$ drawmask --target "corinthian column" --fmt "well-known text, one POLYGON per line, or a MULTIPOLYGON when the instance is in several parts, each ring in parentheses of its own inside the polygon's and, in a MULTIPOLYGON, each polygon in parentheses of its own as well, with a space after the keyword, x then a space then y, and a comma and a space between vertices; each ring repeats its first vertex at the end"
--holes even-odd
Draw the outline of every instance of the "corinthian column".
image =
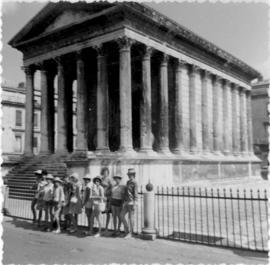
POLYGON ((85 65, 82 54, 82 51, 78 51, 77 54, 76 70, 77 74, 77 124, 76 151, 77 152, 83 152, 87 151, 88 147, 87 140, 87 107, 87 92, 85 76, 85 65))
POLYGON ((213 150, 216 154, 220 154, 223 149, 222 146, 223 139, 222 134, 223 136, 223 108, 222 99, 223 95, 222 80, 219 76, 216 76, 214 83, 213 104, 213 150))
POLYGON ((58 87, 58 93, 57 114, 57 152, 60 153, 66 153, 67 151, 67 117, 66 119, 67 111, 67 105, 66 103, 67 97, 65 89, 65 77, 63 60, 60 58, 56 58, 57 65, 58 87))
POLYGON ((48 76, 48 70, 43 62, 41 65, 40 63, 40 71, 41 91, 41 138, 40 153, 49 153, 49 128, 51 124, 50 123, 49 114, 50 116, 49 109, 49 100, 53 99, 49 99, 48 76))
POLYGON ((202 80, 202 142, 203 152, 207 154, 210 150, 210 143, 212 140, 211 130, 212 126, 211 125, 212 117, 211 113, 212 109, 212 93, 211 78, 211 74, 210 72, 205 70, 203 73, 202 80))
POLYGON ((249 90, 246 91, 246 95, 247 113, 247 122, 248 140, 248 149, 249 155, 253 155, 253 134, 252 119, 252 115, 251 98, 251 91, 249 90))
POLYGON ((232 101, 231 90, 231 83, 227 80, 225 80, 223 94, 223 126, 224 140, 223 138, 224 146, 224 153, 226 154, 230 154, 232 150, 232 111, 231 113, 232 104, 231 99, 232 101))
POLYGON ((140 109, 140 115, 141 119, 140 128, 140 145, 141 143, 140 151, 148 153, 146 152, 152 151, 152 130, 151 107, 151 58, 152 48, 148 47, 145 47, 144 56, 143 54, 142 63, 142 97, 140 109))
POLYGON ((163 54, 160 66, 160 115, 159 142, 159 151, 162 153, 169 153, 169 122, 168 101, 168 64, 167 66, 168 56, 165 54, 163 54))
POLYGON ((177 154, 184 154, 189 149, 185 147, 185 143, 189 144, 187 136, 189 136, 189 130, 186 120, 189 120, 189 117, 185 118, 186 111, 188 106, 188 96, 187 98, 188 90, 188 86, 185 73, 187 72, 187 63, 181 60, 177 60, 175 71, 175 95, 176 99, 175 100, 175 132, 174 130, 175 138, 175 147, 173 152, 177 154))
POLYGON ((194 65, 192 65, 190 70, 189 97, 189 103, 190 125, 190 149, 191 153, 196 153, 200 151, 201 151, 202 143, 201 119, 201 85, 200 68, 194 65))
POLYGON ((109 101, 108 94, 108 88, 107 57, 105 54, 104 48, 101 44, 101 46, 95 47, 98 53, 97 58, 97 151, 104 152, 109 151, 108 136, 109 117, 108 108, 109 101))
POLYGON ((234 155, 239 155, 240 147, 239 149, 240 137, 240 127, 239 129, 240 121, 240 114, 239 101, 239 97, 238 86, 234 84, 232 88, 232 117, 233 115, 232 123, 232 129, 233 151, 234 155))
POLYGON ((124 152, 128 152, 133 151, 132 136, 132 112, 131 89, 131 57, 130 50, 132 42, 129 38, 125 37, 118 39, 120 57, 119 64, 120 69, 119 73, 120 107, 120 151, 124 152))
POLYGON ((26 93, 25 114, 25 135, 24 150, 24 154, 27 156, 32 156, 33 154, 33 123, 34 113, 33 115, 34 107, 34 70, 32 66, 26 66, 28 67, 23 67, 26 77, 26 93))
POLYGON ((246 93, 245 88, 241 88, 240 93, 240 137, 241 151, 242 155, 247 155, 248 153, 248 136, 247 131, 247 112, 246 97, 246 93))

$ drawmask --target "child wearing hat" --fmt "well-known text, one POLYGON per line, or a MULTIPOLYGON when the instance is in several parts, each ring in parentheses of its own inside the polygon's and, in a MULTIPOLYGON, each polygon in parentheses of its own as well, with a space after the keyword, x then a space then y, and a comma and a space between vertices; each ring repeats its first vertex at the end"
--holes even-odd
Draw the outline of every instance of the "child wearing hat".
POLYGON ((84 183, 85 181, 83 196, 83 207, 85 207, 85 213, 87 217, 88 225, 88 232, 87 230, 86 234, 91 234, 91 224, 92 208, 93 204, 92 203, 92 197, 91 199, 92 194, 92 190, 93 186, 91 182, 91 178, 89 174, 87 174, 84 178, 83 176, 84 183))
POLYGON ((77 173, 73 173, 70 177, 70 181, 72 185, 71 187, 72 187, 70 196, 69 207, 69 213, 71 218, 71 222, 73 226, 73 229, 69 231, 72 233, 73 233, 77 232, 78 228, 78 224, 77 226, 78 220, 78 214, 82 213, 82 209, 81 190, 81 184, 79 181, 79 177, 77 173))
POLYGON ((113 182, 109 175, 109 168, 107 167, 103 167, 100 172, 102 183, 101 181, 101 185, 104 189, 104 194, 106 198, 106 208, 104 212, 101 213, 106 213, 106 219, 105 234, 108 230, 109 223, 110 221, 111 207, 111 191, 113 184, 113 182))
POLYGON ((36 177, 35 183, 33 184, 32 189, 35 193, 31 203, 31 209, 33 216, 33 223, 37 222, 36 221, 36 207, 38 199, 38 195, 39 183, 41 182, 42 178, 42 171, 40 170, 35 171, 34 173, 36 177))
POLYGON ((44 203, 45 215, 45 221, 46 225, 45 229, 46 231, 50 231, 52 227, 53 221, 53 215, 52 211, 53 201, 53 193, 54 185, 53 183, 54 177, 50 174, 49 173, 46 177, 47 184, 46 185, 44 188, 44 194, 43 199, 44 203), (50 222, 49 220, 50 218, 50 222))
POLYGON ((90 233, 92 233, 92 231, 95 217, 97 221, 99 229, 97 235, 96 233, 95 237, 100 237, 101 233, 101 213, 103 209, 101 209, 101 203, 103 203, 104 199, 104 190, 102 186, 101 185, 102 179, 98 176, 93 179, 94 186, 93 184, 92 192, 92 196, 93 210, 91 217, 91 224, 90 233))
POLYGON ((43 210, 45 210, 45 204, 44 199, 43 201, 45 190, 44 192, 45 187, 48 183, 45 178, 43 174, 41 174, 40 182, 38 184, 36 198, 37 196, 37 202, 36 207, 38 211, 39 209, 38 218, 38 226, 39 228, 41 224, 42 214, 43 210))
POLYGON ((54 180, 53 199, 53 210, 52 208, 53 216, 53 220, 56 221, 57 228, 56 229, 54 232, 56 233, 60 233, 61 232, 60 225, 60 215, 62 207, 64 204, 65 200, 64 189, 63 191, 62 180, 58 177, 57 176, 54 180))
POLYGON ((131 237, 133 233, 135 214, 135 208, 137 204, 138 196, 138 185, 135 179, 136 175, 135 169, 131 168, 132 169, 128 169, 128 173, 127 174, 129 178, 127 182, 125 191, 123 207, 121 213, 121 219, 124 225, 125 233, 125 237, 126 239, 131 237), (128 212, 128 214, 130 226, 129 228, 128 223, 125 217, 128 212))
POLYGON ((114 235, 116 235, 120 233, 121 221, 120 213, 121 213, 122 206, 124 197, 125 187, 121 185, 120 184, 122 177, 120 176, 114 176, 113 178, 115 182, 115 184, 112 188, 111 202, 111 206, 113 219, 114 231, 114 235), (117 218, 118 220, 118 230, 117 227, 117 218))

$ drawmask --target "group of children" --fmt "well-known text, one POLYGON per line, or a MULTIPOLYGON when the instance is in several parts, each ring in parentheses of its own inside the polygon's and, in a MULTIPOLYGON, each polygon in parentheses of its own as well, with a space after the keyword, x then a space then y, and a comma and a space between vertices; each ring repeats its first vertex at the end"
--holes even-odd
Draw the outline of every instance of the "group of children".
POLYGON ((40 228, 43 212, 45 212, 45 223, 44 230, 59 233, 63 230, 67 230, 71 233, 78 232, 78 216, 84 208, 88 223, 87 235, 92 235, 94 220, 98 222, 98 233, 95 234, 95 237, 100 237, 102 225, 101 222, 102 213, 106 214, 106 222, 105 233, 107 232, 110 220, 111 213, 113 218, 114 236, 120 235, 121 224, 123 223, 125 232, 124 238, 131 238, 133 231, 135 210, 138 199, 138 186, 135 180, 136 174, 134 169, 128 169, 127 175, 129 179, 125 185, 121 185, 122 176, 114 176, 110 178, 109 173, 109 169, 106 167, 101 170, 101 177, 97 176, 92 180, 89 174, 83 177, 83 185, 80 181, 77 172, 63 178, 54 177, 45 170, 39 170, 35 172, 37 180, 33 188, 35 191, 35 195, 32 201, 31 207, 33 215, 33 223, 37 223, 40 228), (64 224, 61 228, 61 217, 64 216, 64 224), (128 213, 129 222, 125 219, 128 213))

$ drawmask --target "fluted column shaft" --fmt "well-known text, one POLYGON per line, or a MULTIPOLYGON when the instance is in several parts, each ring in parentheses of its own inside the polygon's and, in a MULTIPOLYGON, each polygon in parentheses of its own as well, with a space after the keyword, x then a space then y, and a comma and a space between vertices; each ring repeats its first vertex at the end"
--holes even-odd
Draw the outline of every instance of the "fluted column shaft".
POLYGON ((168 100, 168 56, 165 54, 163 54, 160 66, 160 118, 159 139, 159 151, 162 152, 168 152, 169 150, 169 121, 168 100))
POLYGON ((57 58, 57 66, 58 86, 58 94, 57 115, 57 152, 60 153, 66 153, 67 151, 67 121, 66 117, 67 113, 67 105, 66 103, 67 97, 65 89, 65 77, 64 66, 63 62, 61 58, 57 58))
POLYGON ((87 151, 88 147, 87 140, 87 90, 85 76, 85 63, 83 59, 83 55, 82 51, 78 51, 76 55, 77 55, 76 67, 77 79, 77 120, 76 127, 77 131, 76 144, 76 151, 87 151))
POLYGON ((222 80, 220 77, 216 76, 214 83, 213 105, 213 151, 216 153, 220 153, 223 149, 223 142, 222 144, 223 139, 222 134, 223 136, 223 110, 222 97, 223 95, 222 80))
POLYGON ((251 91, 247 91, 246 94, 247 113, 247 122, 248 140, 248 149, 249 155, 253 155, 253 135, 252 118, 252 114, 251 97, 251 91))
POLYGON ((240 140, 240 116, 239 97, 238 86, 234 85, 233 87, 232 94, 232 116, 234 117, 232 120, 232 131, 233 149, 233 153, 236 155, 238 155, 240 150, 239 146, 240 140))
POLYGON ((151 137, 152 129, 151 106, 151 57, 152 49, 149 47, 145 47, 144 56, 143 54, 142 63, 142 98, 140 108, 140 116, 141 120, 140 125, 140 151, 145 152, 151 151, 152 149, 152 141, 151 137))
POLYGON ((224 135, 223 139, 224 145, 224 153, 227 154, 231 153, 232 151, 232 114, 231 107, 232 109, 232 104, 231 99, 232 101, 231 88, 231 83, 227 80, 225 80, 223 92, 223 131, 224 135))
POLYGON ((118 42, 120 49, 119 51, 120 55, 119 65, 120 69, 119 77, 120 93, 120 151, 125 152, 133 150, 132 137, 132 115, 131 84, 131 57, 130 50, 132 41, 125 37, 118 40, 118 42))
POLYGON ((190 134, 190 151, 193 153, 197 153, 195 152, 201 151, 202 143, 201 119, 201 89, 200 74, 200 70, 197 66, 193 65, 192 65, 190 70, 189 93, 189 100, 190 134))
POLYGON ((211 122, 212 114, 211 116, 212 104, 212 95, 211 78, 211 74, 208 70, 203 72, 202 81, 202 143, 203 151, 207 154, 210 150, 211 140, 211 122))
POLYGON ((186 98, 185 92, 188 88, 186 82, 185 84, 184 75, 184 71, 187 70, 187 64, 185 61, 177 60, 175 67, 175 113, 174 118, 175 116, 175 132, 174 130, 175 146, 173 152, 178 154, 182 154, 186 151, 185 144, 186 136, 185 138, 185 133, 189 133, 189 131, 186 132, 187 128, 186 129, 185 116, 185 111, 186 107, 185 104, 187 99, 186 98))
POLYGON ((246 96, 246 92, 244 88, 241 88, 240 93, 240 135, 241 153, 244 155, 248 153, 248 138, 247 121, 247 107, 246 96))
POLYGON ((96 48, 98 54, 97 59, 97 151, 109 151, 108 134, 109 119, 108 106, 109 102, 108 93, 108 84, 107 61, 107 57, 104 50, 104 47, 100 46, 96 48))
POLYGON ((40 152, 43 153, 49 153, 49 132, 50 122, 49 115, 50 117, 49 108, 49 100, 48 75, 48 70, 44 64, 42 64, 41 67, 40 71, 41 91, 41 139, 40 152))
POLYGON ((26 94, 25 115, 25 135, 24 150, 24 154, 28 156, 34 155, 33 154, 33 133, 34 126, 33 128, 34 112, 34 71, 32 67, 23 67, 26 77, 26 94))

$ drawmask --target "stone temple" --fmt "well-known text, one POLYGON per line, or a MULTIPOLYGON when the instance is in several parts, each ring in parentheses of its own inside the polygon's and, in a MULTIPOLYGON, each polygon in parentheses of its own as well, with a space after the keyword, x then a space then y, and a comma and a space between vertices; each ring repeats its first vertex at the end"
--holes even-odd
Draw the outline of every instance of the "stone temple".
POLYGON ((39 156, 45 160, 51 158, 60 159, 69 172, 77 171, 81 177, 85 174, 98 175, 102 166, 108 166, 112 174, 121 174, 125 181, 127 168, 134 167, 137 172, 139 183, 144 184, 150 179, 155 185, 179 185, 188 181, 251 177, 259 174, 260 162, 253 154, 251 107, 251 81, 261 77, 258 72, 230 54, 147 6, 133 2, 111 3, 105 2, 91 3, 79 2, 75 3, 60 2, 48 4, 11 39, 9 44, 23 53, 23 69, 25 73, 27 90, 26 105, 25 156, 28 162, 35 159, 33 155, 33 115, 34 73, 40 70, 41 82, 41 144, 39 156), (72 89, 74 80, 77 85, 76 127, 77 131, 75 149, 73 144, 72 89), (53 97, 55 89, 58 93, 57 107, 54 106, 53 97))

